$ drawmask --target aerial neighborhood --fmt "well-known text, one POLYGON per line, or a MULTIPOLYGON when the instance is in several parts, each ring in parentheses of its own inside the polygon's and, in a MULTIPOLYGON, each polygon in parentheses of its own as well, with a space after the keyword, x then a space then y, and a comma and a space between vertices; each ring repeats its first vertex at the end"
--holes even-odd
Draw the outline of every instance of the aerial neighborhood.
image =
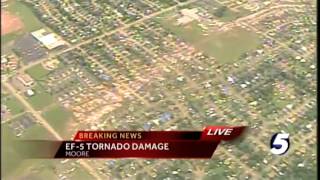
POLYGON ((74 179, 257 179, 294 179, 296 175, 314 180, 316 169, 316 131, 317 127, 316 88, 316 0, 291 1, 265 0, 95 0, 88 1, 73 0, 1 0, 2 19, 12 22, 2 26, 1 81, 1 119, 3 136, 2 144, 12 149, 2 154, 12 159, 12 164, 5 167, 5 179, 74 179), (12 143, 12 139, 63 139, 70 140, 78 130, 199 130, 208 125, 241 125, 249 127, 248 135, 238 144, 223 144, 211 160, 145 160, 141 159, 71 160, 32 160, 21 163, 12 143), (270 134, 286 130, 291 136, 292 146, 288 156, 280 159, 269 153, 270 134), (15 177, 18 172, 22 177, 15 177))

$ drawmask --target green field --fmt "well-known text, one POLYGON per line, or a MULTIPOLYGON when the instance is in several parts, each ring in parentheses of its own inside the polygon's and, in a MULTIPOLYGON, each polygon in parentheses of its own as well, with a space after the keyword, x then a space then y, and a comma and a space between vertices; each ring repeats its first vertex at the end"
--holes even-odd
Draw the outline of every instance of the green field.
POLYGON ((73 114, 62 107, 58 106, 52 106, 54 107, 50 107, 50 109, 44 112, 43 115, 44 117, 53 128, 60 134, 65 134, 67 129, 67 125, 73 114))
POLYGON ((204 7, 205 11, 213 16, 220 21, 226 22, 231 21, 236 19, 247 15, 251 13, 249 10, 239 7, 235 10, 231 10, 231 9, 216 1, 212 0, 208 1, 199 1, 195 3, 190 5, 189 8, 193 8, 204 7))
POLYGON ((26 73, 30 75, 34 80, 41 80, 45 79, 46 75, 49 75, 47 74, 51 71, 49 71, 44 68, 42 68, 44 67, 40 64, 33 66, 27 70, 26 69, 26 73))
POLYGON ((86 171, 85 171, 78 167, 75 171, 71 173, 71 175, 70 179, 79 180, 86 180, 93 179, 95 178, 91 175, 86 171))
POLYGON ((215 32, 208 32, 208 35, 204 35, 203 31, 196 21, 194 21, 186 25, 182 26, 176 25, 176 18, 172 18, 174 14, 170 13, 163 16, 156 18, 156 21, 160 22, 163 26, 176 35, 192 45, 207 55, 214 57, 219 63, 223 64, 228 63, 232 63, 239 59, 241 55, 245 53, 255 49, 259 46, 260 42, 260 38, 256 33, 240 28, 234 28, 230 30, 223 32, 219 31, 215 32))
POLYGON ((36 110, 40 110, 50 105, 54 102, 53 96, 50 93, 46 92, 44 88, 39 85, 37 85, 32 89, 34 89, 35 95, 30 97, 29 96, 27 100, 36 110))
POLYGON ((2 37, 1 39, 2 45, 14 40, 18 38, 22 35, 27 32, 31 32, 37 30, 41 28, 43 28, 44 25, 42 23, 36 16, 33 12, 31 8, 29 8, 26 4, 21 2, 22 1, 14 0, 10 0, 7 7, 3 9, 7 11, 8 11, 14 15, 18 16, 24 24, 24 27, 20 31, 14 32, 11 33, 3 36, 2 37))
MULTIPOLYGON (((27 159, 23 156, 25 155, 24 148, 19 147, 18 141, 20 138, 17 138, 13 132, 12 128, 6 123, 1 125, 2 135, 1 139, 1 143, 2 147, 7 147, 1 151, 2 159, 2 172, 1 179, 18 179, 23 177, 26 179, 33 179, 38 180, 44 179, 53 180, 53 172, 50 168, 53 163, 51 160, 33 160, 27 159), (41 169, 41 172, 36 173, 29 171, 32 169, 41 169)), ((53 139, 53 137, 45 128, 38 124, 37 124, 25 130, 21 137, 21 139, 33 139, 31 140, 40 139, 53 139)), ((14 121, 19 119, 19 117, 16 118, 9 121, 14 121)))
POLYGON ((260 43, 259 38, 257 35, 244 29, 238 28, 226 32, 222 32, 212 33, 207 37, 203 37, 200 41, 196 42, 195 46, 202 50, 207 54, 214 57, 221 63, 231 63, 237 60, 243 54, 252 50, 256 49, 260 43))
POLYGON ((9 126, 2 124, 1 127, 1 146, 4 147, 1 152, 2 160, 1 158, 2 170, 2 177, 5 177, 10 174, 15 170, 16 166, 18 166, 22 159, 15 146, 14 147, 14 142, 15 136, 13 132, 11 130, 9 126))
POLYGON ((43 25, 41 21, 39 21, 39 20, 33 12, 32 9, 25 4, 20 1, 15 0, 11 0, 6 10, 7 10, 15 15, 16 15, 21 18, 22 22, 28 22, 24 24, 24 30, 28 32, 34 31, 43 27, 43 25))
POLYGON ((16 40, 16 39, 24 34, 22 30, 21 31, 13 32, 12 33, 1 36, 1 44, 8 44, 8 43, 13 41, 16 40))
MULTIPOLYGON (((12 129, 6 124, 1 125, 2 131, 2 139, 1 143, 2 147, 5 147, 1 153, 2 157, 3 157, 2 162, 3 167, 2 172, 1 179, 6 179, 6 178, 10 179, 11 176, 15 178, 24 174, 30 173, 30 168, 33 168, 44 165, 44 160, 29 160, 25 159, 23 153, 24 155, 23 149, 19 148, 19 145, 16 140, 18 140, 12 131, 12 129)), ((47 177, 45 176, 41 176, 41 174, 40 174, 36 176, 40 178, 41 179, 47 177)), ((39 135, 39 137, 44 137, 47 135, 43 134, 39 135)), ((46 167, 48 162, 46 162, 46 167)))
POLYGON ((54 136, 48 132, 45 128, 38 124, 35 125, 26 130, 25 131, 22 135, 21 137, 24 139, 33 139, 33 140, 37 139, 41 140, 48 139, 54 139, 54 136))
POLYGON ((14 115, 24 112, 24 108, 22 104, 15 98, 11 96, 5 95, 1 95, 1 103, 7 107, 10 111, 12 115, 14 115))

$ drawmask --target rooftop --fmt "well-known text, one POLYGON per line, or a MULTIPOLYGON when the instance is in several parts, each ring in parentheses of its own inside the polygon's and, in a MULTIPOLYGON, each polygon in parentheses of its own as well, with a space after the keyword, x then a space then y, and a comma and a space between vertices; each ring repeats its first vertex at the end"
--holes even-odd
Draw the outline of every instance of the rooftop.
POLYGON ((54 33, 50 33, 48 32, 44 29, 40 29, 40 30, 35 31, 31 33, 34 38, 35 38, 43 44, 46 48, 50 50, 60 46, 65 45, 65 42, 55 34, 54 33))

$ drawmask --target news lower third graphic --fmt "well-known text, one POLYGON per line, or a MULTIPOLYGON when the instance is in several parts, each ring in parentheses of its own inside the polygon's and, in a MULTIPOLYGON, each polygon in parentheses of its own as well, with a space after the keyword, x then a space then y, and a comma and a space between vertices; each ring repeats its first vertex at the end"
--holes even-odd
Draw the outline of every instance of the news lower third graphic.
POLYGON ((237 139, 244 134, 246 127, 242 126, 231 127, 227 126, 207 126, 201 131, 78 131, 72 141, 36 141, 36 140, 25 142, 29 146, 33 146, 34 150, 42 149, 42 152, 32 154, 32 158, 196 158, 207 159, 211 158, 217 147, 222 141, 226 141, 230 142, 237 139))

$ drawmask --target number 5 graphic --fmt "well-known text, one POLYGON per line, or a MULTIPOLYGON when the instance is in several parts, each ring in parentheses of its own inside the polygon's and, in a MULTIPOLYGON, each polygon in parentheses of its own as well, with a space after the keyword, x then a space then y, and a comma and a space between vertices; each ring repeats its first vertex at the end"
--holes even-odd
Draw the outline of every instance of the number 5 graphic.
POLYGON ((290 146, 289 135, 288 133, 277 133, 273 135, 270 142, 271 152, 273 154, 277 155, 281 155, 285 154, 288 150, 290 146))

